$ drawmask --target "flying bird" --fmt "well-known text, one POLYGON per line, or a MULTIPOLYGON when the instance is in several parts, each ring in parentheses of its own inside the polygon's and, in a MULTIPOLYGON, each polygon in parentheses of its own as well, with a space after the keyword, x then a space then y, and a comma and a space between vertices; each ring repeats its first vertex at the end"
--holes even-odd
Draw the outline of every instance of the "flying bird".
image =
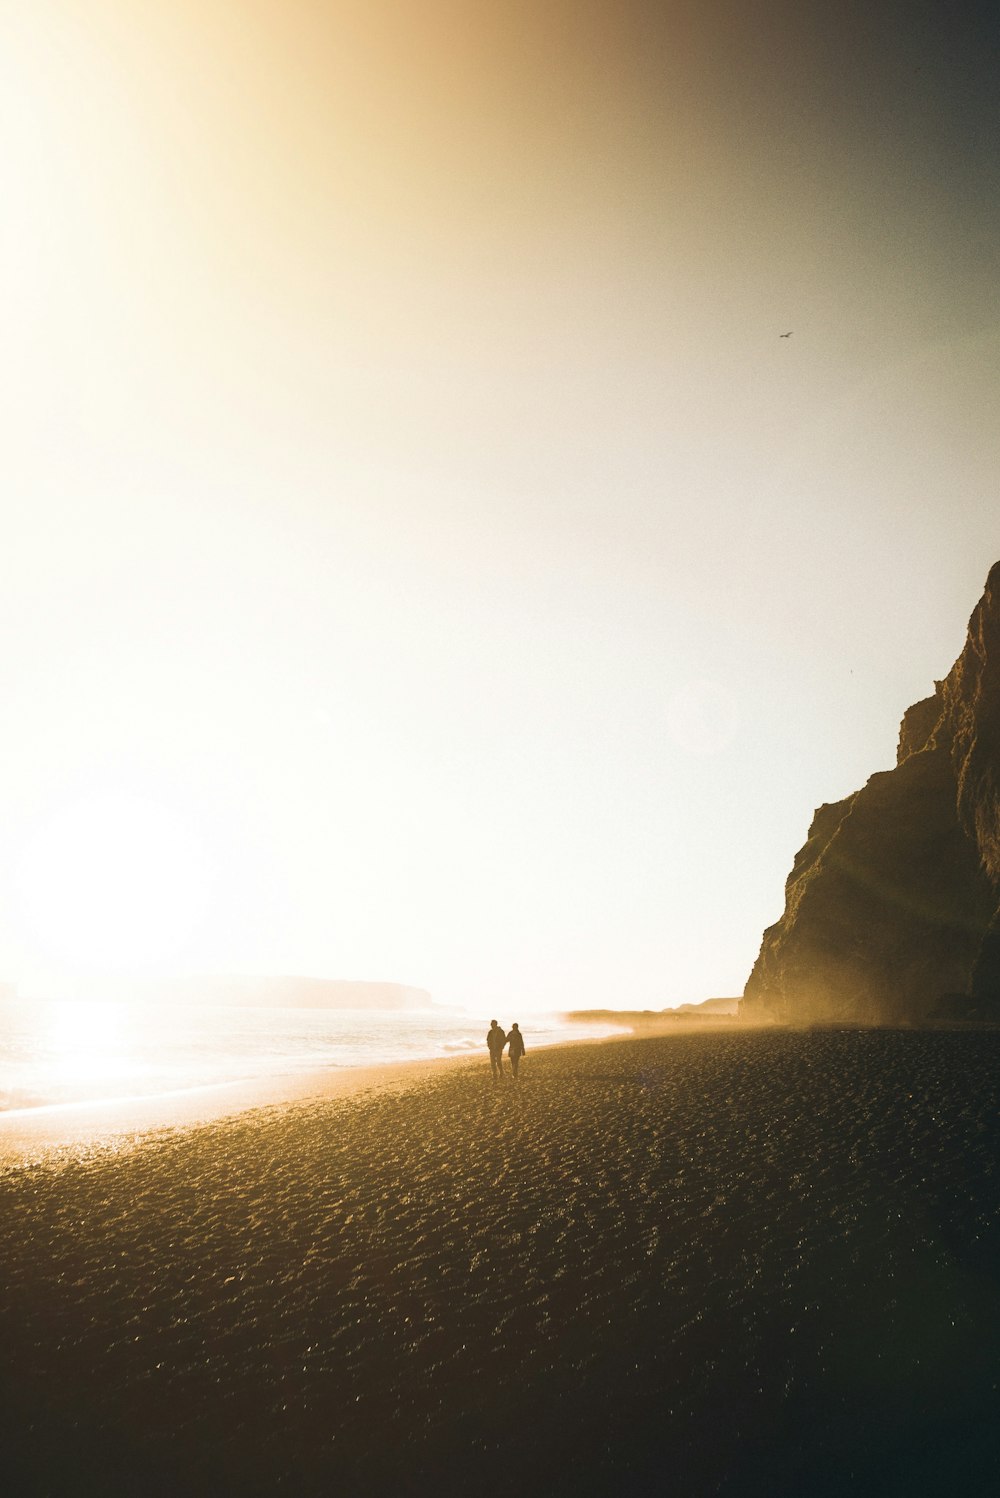
POLYGON ((779 335, 780 338, 787 338, 792 336, 792 330, 788 331, 779 335))

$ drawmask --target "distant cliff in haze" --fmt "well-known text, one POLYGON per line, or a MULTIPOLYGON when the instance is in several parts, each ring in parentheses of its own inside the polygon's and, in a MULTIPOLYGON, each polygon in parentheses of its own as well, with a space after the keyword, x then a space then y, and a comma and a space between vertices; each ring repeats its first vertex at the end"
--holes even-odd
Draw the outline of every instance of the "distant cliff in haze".
POLYGON ((896 768, 873 775, 864 787, 842 801, 819 807, 787 882, 784 916, 766 932, 741 1005, 741 1017, 798 1022, 845 1020, 867 1023, 909 1023, 957 1017, 1000 1018, 1000 565, 995 564, 970 622, 966 645, 949 674, 931 696, 909 708, 902 719, 896 768))
POLYGON ((671 1029, 705 1020, 711 1022, 730 1019, 736 1015, 741 1001, 737 998, 714 997, 698 1003, 685 1003, 675 1007, 656 1010, 599 1009, 567 1011, 563 1016, 566 1020, 576 1023, 616 1023, 636 1031, 671 1029))
POLYGON ((432 1005, 431 995, 425 990, 394 982, 363 981, 286 976, 244 977, 240 975, 186 980, 191 997, 217 1003, 250 1005, 397 1010, 423 1009, 432 1005))

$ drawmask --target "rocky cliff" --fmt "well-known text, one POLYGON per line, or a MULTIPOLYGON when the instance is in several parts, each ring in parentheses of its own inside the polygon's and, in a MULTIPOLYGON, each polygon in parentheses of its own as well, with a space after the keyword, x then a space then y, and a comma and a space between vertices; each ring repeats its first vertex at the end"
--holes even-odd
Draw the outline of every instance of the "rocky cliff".
POLYGON ((766 931, 741 1004, 740 1016, 803 1023, 843 1020, 866 1023, 913 1023, 945 1017, 1000 1017, 1000 565, 990 571, 983 597, 971 617, 966 645, 950 673, 931 696, 909 708, 902 719, 896 768, 872 776, 866 786, 841 802, 819 807, 786 884, 786 908, 780 921, 766 931))

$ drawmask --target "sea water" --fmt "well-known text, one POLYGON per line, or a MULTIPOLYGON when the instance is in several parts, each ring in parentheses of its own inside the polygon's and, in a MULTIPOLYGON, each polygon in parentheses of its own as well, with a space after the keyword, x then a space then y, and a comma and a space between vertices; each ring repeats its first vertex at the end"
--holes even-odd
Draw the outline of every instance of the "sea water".
MULTIPOLYGON (((296 1075, 316 1069, 368 1066, 476 1052, 486 1057, 485 1038, 489 1017, 442 1008, 412 1011, 72 1001, 0 1003, 0 1112, 103 1099, 153 1097, 174 1091, 238 1081, 296 1075)), ((613 1033, 616 1027, 574 1024, 554 1014, 519 1018, 529 1052, 537 1046, 613 1033)))

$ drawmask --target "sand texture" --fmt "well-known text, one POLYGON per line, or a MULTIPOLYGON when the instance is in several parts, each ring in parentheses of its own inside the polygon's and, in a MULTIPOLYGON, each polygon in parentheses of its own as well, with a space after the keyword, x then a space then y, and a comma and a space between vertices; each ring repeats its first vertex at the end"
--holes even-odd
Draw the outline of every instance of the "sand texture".
POLYGON ((11 1166, 46 1162, 56 1164, 119 1151, 153 1134, 166 1134, 289 1102, 321 1101, 418 1081, 462 1063, 466 1058, 444 1057, 365 1067, 348 1067, 314 1070, 189 1088, 152 1096, 129 1097, 0 1112, 0 1175, 11 1166))
POLYGON ((380 1494, 965 1495, 998 1491, 1000 1460, 1000 1033, 735 1031, 528 1052, 519 1086, 492 1087, 486 1058, 365 1094, 299 1102, 0 1175, 0 1435, 11 1495, 380 1494))

